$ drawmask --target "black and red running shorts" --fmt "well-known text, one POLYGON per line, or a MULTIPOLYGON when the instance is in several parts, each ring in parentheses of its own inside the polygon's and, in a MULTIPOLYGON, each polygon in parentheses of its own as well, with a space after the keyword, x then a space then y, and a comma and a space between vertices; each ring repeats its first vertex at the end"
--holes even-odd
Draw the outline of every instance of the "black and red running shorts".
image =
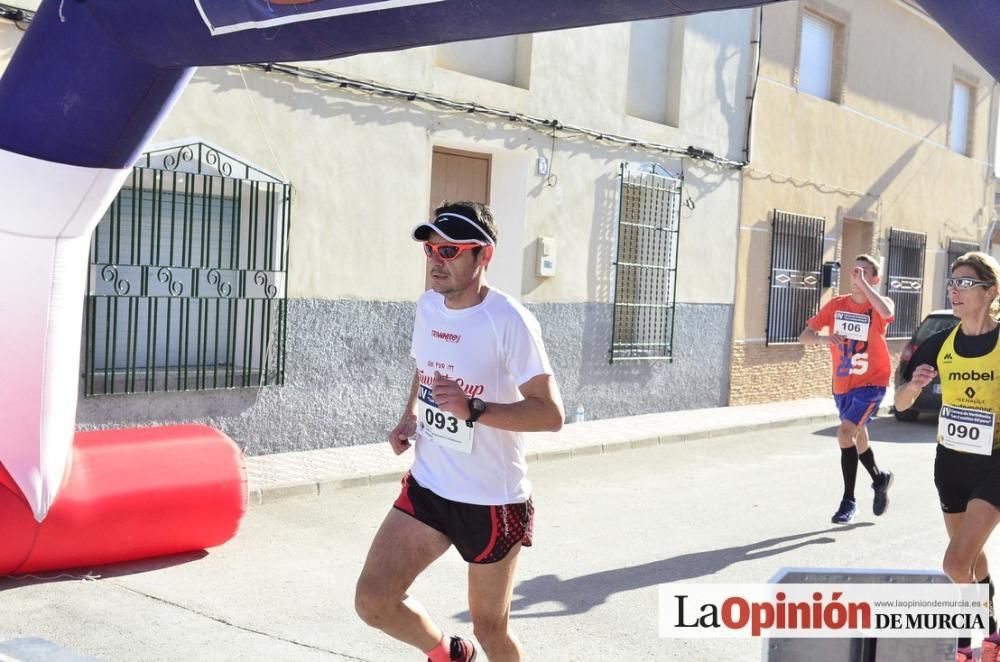
POLYGON ((526 547, 532 546, 534 508, 530 497, 526 502, 502 505, 487 505, 469 504, 448 500, 423 487, 407 471, 402 480, 402 490, 392 506, 447 536, 466 562, 480 564, 493 563, 504 559, 513 547, 519 543, 526 547))

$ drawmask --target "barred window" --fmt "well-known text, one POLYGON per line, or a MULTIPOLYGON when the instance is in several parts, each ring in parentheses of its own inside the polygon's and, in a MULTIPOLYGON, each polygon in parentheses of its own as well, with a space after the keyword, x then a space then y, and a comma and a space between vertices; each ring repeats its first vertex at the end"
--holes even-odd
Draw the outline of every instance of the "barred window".
MULTIPOLYGON (((945 268, 948 277, 950 274, 951 264, 958 258, 966 253, 974 251, 979 251, 980 247, 978 243, 953 239, 950 239, 948 244, 947 261, 945 268)), ((942 282, 941 284, 944 290, 943 297, 945 308, 951 308, 951 303, 947 289, 942 282)))
POLYGON ((614 265, 613 333, 609 361, 667 359, 672 358, 677 258, 683 180, 658 166, 641 167, 624 163, 620 167, 619 213, 617 241, 617 255, 614 265))
POLYGON ((94 231, 91 246, 85 321, 84 391, 87 396, 103 394, 216 389, 283 384, 287 311, 286 286, 290 186, 205 144, 197 143, 146 153, 94 231))
POLYGON ((768 304, 768 319, 766 331, 766 344, 773 344, 797 342, 807 320, 817 312, 820 300, 822 282, 821 275, 825 228, 825 218, 799 215, 774 210, 772 214, 771 255, 771 268, 768 304))
POLYGON ((889 247, 888 264, 884 280, 887 284, 886 292, 895 305, 895 321, 888 326, 887 337, 892 339, 909 338, 916 329, 921 320, 926 234, 924 233, 891 228, 889 235, 889 247))

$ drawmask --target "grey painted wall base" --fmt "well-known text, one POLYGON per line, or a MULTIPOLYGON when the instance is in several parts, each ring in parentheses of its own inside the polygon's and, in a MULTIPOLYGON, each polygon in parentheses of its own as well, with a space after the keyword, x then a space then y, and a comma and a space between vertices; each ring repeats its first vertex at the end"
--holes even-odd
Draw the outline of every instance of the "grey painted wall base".
MULTIPOLYGON (((223 430, 251 455, 381 442, 398 419, 414 369, 409 350, 414 304, 408 302, 330 301, 290 299, 285 386, 237 390, 80 397, 77 415, 78 429, 97 429, 199 422, 223 430)), ((613 310, 609 304, 529 304, 538 318, 570 419, 580 403, 590 419, 725 405, 728 389, 731 305, 677 304, 675 328, 675 356, 673 361, 607 363, 613 310)))
POLYGON ((677 304, 675 311, 674 356, 672 361, 620 361, 609 365, 613 310, 611 304, 541 304, 528 306, 539 320, 568 415, 571 419, 578 405, 583 404, 587 420, 726 405, 728 396, 732 307, 727 305, 695 304, 677 304))

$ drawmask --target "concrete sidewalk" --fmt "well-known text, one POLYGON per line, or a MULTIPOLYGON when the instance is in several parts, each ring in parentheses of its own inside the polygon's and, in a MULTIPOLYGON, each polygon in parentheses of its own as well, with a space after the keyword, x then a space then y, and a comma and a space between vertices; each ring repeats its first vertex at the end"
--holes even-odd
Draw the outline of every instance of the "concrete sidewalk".
MULTIPOLYGON (((614 452, 674 442, 805 423, 828 421, 837 424, 837 411, 831 397, 762 404, 678 411, 567 424, 559 433, 529 433, 527 441, 529 462, 614 452)), ((398 480, 412 462, 411 452, 395 457, 387 442, 356 446, 342 447, 250 457, 246 460, 249 482, 250 504, 257 505, 286 497, 320 493, 325 491, 398 480)), ((882 403, 879 415, 889 415, 893 393, 890 389, 882 403)))

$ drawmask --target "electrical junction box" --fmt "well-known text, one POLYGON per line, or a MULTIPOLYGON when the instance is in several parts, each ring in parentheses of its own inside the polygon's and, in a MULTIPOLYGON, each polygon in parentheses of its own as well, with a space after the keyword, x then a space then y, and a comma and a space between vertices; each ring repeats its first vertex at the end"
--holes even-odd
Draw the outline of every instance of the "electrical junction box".
POLYGON ((537 263, 536 273, 538 277, 545 278, 554 276, 556 271, 556 247, 554 238, 546 237, 538 237, 536 243, 537 263))

